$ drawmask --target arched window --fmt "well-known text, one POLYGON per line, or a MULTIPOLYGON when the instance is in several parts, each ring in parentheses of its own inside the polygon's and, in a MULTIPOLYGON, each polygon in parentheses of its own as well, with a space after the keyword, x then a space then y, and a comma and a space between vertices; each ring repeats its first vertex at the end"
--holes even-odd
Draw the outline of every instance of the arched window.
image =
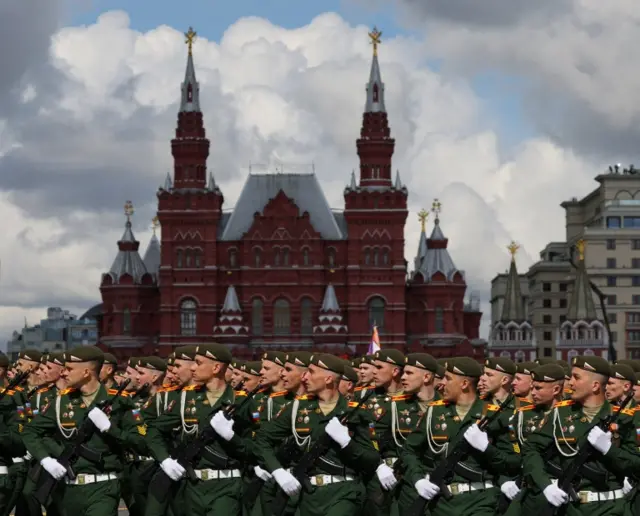
POLYGON ((183 251, 180 249, 178 249, 177 252, 177 266, 178 268, 182 268, 183 264, 183 251))
POLYGON ((378 248, 374 248, 373 253, 373 264, 374 266, 378 266, 379 264, 379 253, 378 248))
POLYGON ((284 266, 288 266, 289 264, 289 250, 288 248, 284 248, 283 251, 283 264, 284 266))
POLYGON ((516 351, 515 356, 515 360, 517 363, 521 363, 525 361, 525 355, 524 351, 518 350, 520 351, 516 351))
POLYGON ((309 266, 310 264, 309 254, 309 250, 306 248, 304 248, 303 251, 303 265, 305 266, 309 266))
POLYGON ((283 335, 288 335, 290 332, 290 307, 288 301, 279 298, 274 305, 274 334, 283 335))
POLYGON ((187 268, 191 267, 191 257, 192 253, 190 249, 187 249, 185 252, 185 265, 187 268))
POLYGON ((309 298, 304 298, 301 303, 301 334, 309 335, 313 332, 313 323, 312 304, 312 300, 309 298))
POLYGON ((273 262, 276 267, 280 265, 281 257, 281 252, 279 248, 275 248, 277 249, 274 249, 274 262, 273 262))
POLYGON ((578 352, 575 350, 570 350, 567 355, 568 356, 568 360, 571 364, 572 359, 577 356, 578 356, 578 352))
POLYGON ((328 263, 329 267, 333 268, 335 265, 335 249, 331 248, 328 251, 328 263))
POLYGON ((255 336, 259 336, 263 334, 263 304, 262 299, 256 298, 252 302, 252 334, 255 336))
POLYGON ((365 265, 370 265, 371 261, 371 253, 369 248, 368 247, 365 251, 365 265))
POLYGON ((435 307, 435 333, 444 333, 444 312, 442 308, 441 307, 437 307, 436 309, 435 307))
POLYGON ((196 268, 200 268, 201 266, 201 253, 199 249, 195 249, 197 250, 194 250, 194 265, 196 268))
POLYGON ((260 249, 255 249, 254 252, 254 263, 256 268, 262 267, 261 266, 261 253, 260 249))
POLYGON ((182 302, 180 306, 181 335, 196 335, 197 323, 197 306, 194 300, 188 299, 182 302))
POLYGON ((237 267, 237 253, 235 249, 233 249, 229 251, 229 265, 232 269, 233 268, 237 267))
POLYGON ((368 305, 369 319, 369 325, 372 329, 374 325, 377 326, 379 332, 382 332, 384 329, 385 303, 383 299, 378 297, 375 297, 370 300, 368 305))
POLYGON ((123 311, 123 334, 128 335, 126 334, 130 334, 131 330, 131 313, 129 308, 125 308, 123 311))
POLYGON ((383 265, 388 265, 389 263, 389 253, 388 249, 383 249, 383 265))

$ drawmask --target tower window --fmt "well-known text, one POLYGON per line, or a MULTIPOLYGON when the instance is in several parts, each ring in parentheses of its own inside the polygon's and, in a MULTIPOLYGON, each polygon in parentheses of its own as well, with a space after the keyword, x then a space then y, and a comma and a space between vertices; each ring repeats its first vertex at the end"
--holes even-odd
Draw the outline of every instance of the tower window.
POLYGON ((379 102, 379 90, 378 85, 376 82, 373 86, 373 92, 372 98, 373 96, 373 102, 379 102))
POLYGON ((185 260, 187 269, 188 268, 191 267, 191 250, 187 249, 185 252, 185 256, 186 260, 185 260))
POLYGON ((335 250, 332 248, 330 248, 328 254, 328 263, 329 267, 334 267, 335 265, 335 250))
POLYGON ((230 250, 229 253, 229 266, 234 269, 237 265, 237 254, 236 250, 230 250))
POLYGON ((260 249, 255 249, 254 252, 254 263, 256 268, 259 268, 261 265, 261 253, 260 249))
POLYGON ((183 264, 183 253, 181 249, 177 250, 177 266, 178 268, 182 268, 183 264))
POLYGON ((305 266, 309 266, 310 262, 309 257, 309 251, 306 247, 304 250, 303 248, 303 265, 305 266))
POLYGON ((290 309, 288 301, 279 298, 274 305, 274 333, 278 335, 288 335, 290 332, 290 309))
POLYGON ((367 248, 365 251, 365 265, 370 265, 371 261, 371 254, 370 249, 367 248))
POLYGON ((195 301, 189 299, 182 302, 180 306, 181 335, 196 335, 197 317, 197 306, 195 301))
POLYGON ((125 308, 123 312, 123 334, 127 335, 130 334, 131 330, 131 313, 129 308, 125 308))
POLYGON ((301 305, 301 334, 305 335, 313 333, 313 327, 312 304, 312 300, 309 298, 303 298, 301 305))
POLYGON ((187 87, 187 100, 188 102, 192 102, 193 100, 193 90, 192 85, 190 82, 187 87))
POLYGON ((284 266, 288 266, 289 264, 289 250, 288 248, 284 248, 283 251, 283 264, 284 266))
POLYGON ((385 303, 383 299, 379 297, 374 297, 369 301, 368 305, 369 319, 369 323, 370 327, 376 326, 381 333, 384 329, 385 307, 385 303))
POLYGON ((442 308, 438 306, 435 310, 435 333, 444 333, 444 312, 442 308))

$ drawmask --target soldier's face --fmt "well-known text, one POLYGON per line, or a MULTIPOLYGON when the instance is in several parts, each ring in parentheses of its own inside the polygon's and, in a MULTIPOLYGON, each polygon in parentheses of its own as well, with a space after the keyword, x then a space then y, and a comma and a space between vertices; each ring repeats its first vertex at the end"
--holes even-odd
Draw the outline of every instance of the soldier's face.
POLYGON ((373 380, 376 387, 384 387, 388 386, 391 382, 393 378, 394 374, 398 368, 396 365, 385 362, 379 360, 375 360, 373 368, 373 380))
POLYGON ((136 369, 138 373, 135 385, 139 388, 146 384, 154 385, 158 379, 160 373, 151 369, 138 366, 136 369))
POLYGON ((407 365, 403 368, 403 373, 401 378, 403 390, 406 393, 414 393, 419 392, 423 385, 426 385, 429 373, 422 369, 415 366, 407 365))
POLYGON ((640 385, 634 385, 634 399, 636 402, 640 402, 640 385))
POLYGON ((104 382, 113 374, 114 368, 113 364, 103 364, 102 368, 101 369, 99 377, 101 382, 104 382))
POLYGON ((131 384, 134 385, 136 384, 138 375, 138 371, 135 368, 128 365, 125 371, 125 378, 127 378, 131 380, 131 384))
POLYGON ((40 378, 42 381, 42 383, 49 383, 57 381, 61 375, 63 370, 63 366, 50 362, 41 365, 40 372, 40 378))
POLYGON ((541 382, 537 381, 532 383, 532 389, 531 393, 532 399, 535 405, 549 406, 561 392, 561 385, 557 382, 541 382))
POLYGON ((532 379, 530 375, 519 373, 517 373, 514 378, 513 384, 513 392, 516 396, 523 397, 528 396, 531 390, 532 386, 532 379))
POLYGON ((231 381, 230 383, 233 388, 238 388, 243 379, 244 376, 241 370, 242 369, 234 368, 232 371, 232 376, 231 381))
POLYGON ((251 391, 257 387, 261 380, 261 377, 259 376, 249 374, 245 374, 244 377, 244 390, 249 391, 251 391))
POLYGON ((276 384, 281 380, 280 375, 282 367, 274 362, 267 360, 262 360, 262 367, 260 372, 262 379, 263 385, 268 386, 276 384))
POLYGON ((505 378, 509 378, 504 373, 485 367, 484 373, 480 378, 478 385, 478 389, 481 395, 497 393, 501 386, 506 385, 505 378))
POLYGON ((69 362, 65 364, 62 376, 64 379, 67 386, 73 388, 79 387, 89 379, 91 375, 90 368, 90 364, 84 362, 80 363, 69 362))
POLYGON ((373 380, 374 376, 374 368, 372 364, 366 363, 362 363, 358 369, 358 374, 361 385, 366 385, 370 384, 373 380))
POLYGON ((300 385, 302 381, 302 377, 306 368, 299 367, 289 362, 287 362, 283 368, 281 368, 280 376, 283 383, 284 388, 289 391, 293 391, 297 390, 300 385))
POLYGON ((193 362, 189 360, 177 359, 176 358, 174 366, 174 373, 179 382, 180 385, 184 385, 189 384, 192 379, 192 373, 191 369, 193 362))
POLYGON ((320 392, 325 389, 328 383, 330 383, 331 379, 335 374, 311 364, 303 375, 302 382, 307 392, 313 394, 320 392))
POLYGON ((607 400, 611 402, 620 400, 629 391, 631 387, 631 383, 626 380, 615 378, 609 378, 606 386, 605 395, 607 400))
POLYGON ((443 380, 443 397, 445 401, 456 402, 462 392, 462 383, 464 379, 461 375, 455 375, 447 371, 443 380))
POLYGON ((570 384, 570 389, 574 391, 571 396, 572 400, 579 402, 583 401, 593 394, 605 391, 606 385, 603 380, 599 375, 574 367, 572 370, 572 374, 570 384))
POLYGON ((221 363, 197 354, 191 368, 192 378, 195 383, 202 384, 207 383, 213 376, 219 372, 222 365, 221 363))
POLYGON ((339 391, 342 396, 347 396, 351 393, 354 388, 354 386, 353 382, 349 381, 350 380, 341 379, 339 385, 339 391))

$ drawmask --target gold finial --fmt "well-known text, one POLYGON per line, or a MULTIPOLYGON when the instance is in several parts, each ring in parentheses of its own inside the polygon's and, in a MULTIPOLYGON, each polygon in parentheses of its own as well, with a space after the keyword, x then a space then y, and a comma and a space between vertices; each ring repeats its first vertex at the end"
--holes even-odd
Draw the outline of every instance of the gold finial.
POLYGON ((423 209, 418 213, 418 217, 420 221, 421 225, 421 231, 425 233, 425 225, 428 218, 429 214, 425 209, 423 209))
POLYGON ((127 218, 127 221, 130 221, 130 217, 134 214, 134 208, 133 203, 129 200, 125 202, 124 208, 124 212, 127 218))
POLYGON ((435 215, 437 221, 439 218, 439 214, 441 211, 441 204, 437 198, 433 201, 431 210, 435 215))
POLYGON ((185 42, 188 46, 188 54, 192 56, 192 47, 195 40, 197 36, 197 33, 192 29, 194 28, 190 27, 189 28, 188 32, 184 33, 186 39, 185 42))
POLYGON ((512 257, 512 260, 515 260, 515 256, 520 247, 515 241, 512 241, 507 247, 512 257))
POLYGON ((586 243, 584 240, 585 239, 581 239, 576 242, 576 248, 578 252, 580 261, 584 261, 585 257, 585 253, 586 243))
POLYGON ((156 231, 160 226, 159 220, 158 216, 154 216, 152 220, 152 226, 153 234, 156 235, 156 231))
POLYGON ((382 31, 380 31, 374 26, 373 30, 369 33, 368 34, 371 40, 371 44, 373 45, 373 55, 376 56, 378 55, 377 52, 378 45, 381 44, 381 39, 382 31))

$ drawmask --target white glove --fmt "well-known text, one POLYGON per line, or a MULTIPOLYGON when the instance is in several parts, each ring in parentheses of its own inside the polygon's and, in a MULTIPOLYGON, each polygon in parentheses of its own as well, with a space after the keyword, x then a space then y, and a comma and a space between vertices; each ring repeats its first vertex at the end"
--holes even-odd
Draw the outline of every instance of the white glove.
POLYGON ((272 479, 273 477, 270 473, 263 469, 258 466, 254 466, 254 471, 257 477, 261 479, 262 481, 266 482, 272 479))
POLYGON ((507 481, 501 485, 501 491, 509 500, 513 500, 517 496, 520 491, 515 481, 507 481))
POLYGON ((335 442, 339 444, 341 448, 345 448, 351 440, 347 427, 341 424, 337 417, 333 417, 329 422, 326 427, 325 431, 335 442))
POLYGON ((293 496, 299 492, 301 488, 301 486, 297 479, 289 472, 281 468, 273 470, 272 475, 275 480, 285 493, 289 496, 293 496))
POLYGON ((67 474, 67 470, 55 459, 51 457, 45 457, 39 462, 42 466, 54 479, 59 480, 63 478, 67 474))
POLYGON ((488 435, 484 431, 480 430, 476 423, 468 428, 464 435, 465 440, 475 449, 481 452, 485 452, 489 444, 488 435))
POLYGON ((606 455, 610 449, 612 444, 612 436, 611 432, 604 432, 601 428, 597 427, 592 428, 587 437, 590 444, 597 450, 603 454, 606 455))
POLYGON ((383 463, 378 466, 376 473, 382 487, 386 490, 391 490, 395 487, 397 483, 397 479, 396 479, 392 469, 388 465, 383 463))
POLYGON ((171 458, 167 458, 160 463, 161 468, 172 480, 177 481, 181 479, 185 475, 186 471, 175 459, 171 458))
POLYGON ((568 502, 568 494, 559 488, 555 484, 551 484, 543 490, 543 494, 549 503, 555 507, 559 507, 564 504, 568 502))
POLYGON ((624 495, 626 495, 630 493, 633 490, 634 486, 630 483, 628 478, 626 476, 624 479, 623 486, 622 490, 624 495))
POLYGON ((436 485, 430 482, 428 474, 425 478, 417 481, 414 486, 420 496, 426 500, 430 500, 440 493, 440 488, 436 485))
POLYGON ((100 408, 94 407, 88 414, 88 418, 92 421, 96 428, 102 433, 106 432, 110 429, 111 425, 109 418, 100 408))
POLYGON ((227 419, 222 411, 217 411, 210 421, 210 425, 217 434, 225 440, 229 441, 233 438, 234 434, 233 428, 234 422, 232 419, 227 419))

